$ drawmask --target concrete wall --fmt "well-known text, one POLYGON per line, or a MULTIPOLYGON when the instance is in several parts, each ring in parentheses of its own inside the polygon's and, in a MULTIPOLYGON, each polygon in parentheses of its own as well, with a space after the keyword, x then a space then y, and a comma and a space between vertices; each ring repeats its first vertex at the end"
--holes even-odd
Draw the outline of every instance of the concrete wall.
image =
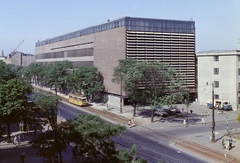
POLYGON ((116 94, 120 94, 120 85, 111 82, 114 69, 114 68, 118 66, 118 61, 121 59, 126 59, 126 47, 125 42, 126 44, 125 38, 126 36, 125 27, 119 27, 121 28, 117 28, 102 32, 96 33, 94 37, 94 66, 98 68, 99 72, 100 71, 104 78, 104 82, 105 88, 108 93, 116 94))
MULTIPOLYGON (((122 27, 116 28, 109 30, 96 33, 71 39, 36 47, 36 55, 45 53, 49 53, 65 51, 74 50, 78 49, 93 48, 93 56, 73 57, 56 58, 36 59, 36 62, 52 62, 64 60, 68 59, 67 60, 75 62, 78 61, 93 61, 94 66, 98 68, 98 69, 102 75, 104 80, 104 84, 106 92, 113 94, 120 94, 120 85, 112 83, 112 77, 115 67, 118 66, 118 61, 121 59, 126 59, 126 35, 125 26, 122 27)), ((125 95, 124 93, 123 91, 123 95, 125 95)))
POLYGON ((240 67, 240 62, 239 64, 237 53, 233 53, 227 52, 222 53, 218 52, 219 53, 212 53, 208 52, 203 54, 197 55, 198 59, 198 102, 202 105, 206 105, 208 100, 212 100, 212 83, 214 83, 214 81, 219 81, 219 88, 214 87, 214 93, 215 95, 219 95, 219 99, 222 100, 229 100, 232 105, 234 111, 238 109, 238 95, 237 93, 240 76, 238 74, 238 70, 240 67), (219 68, 219 73, 218 75, 214 74, 214 68, 219 68), (214 61, 214 56, 219 56, 219 61, 214 61))

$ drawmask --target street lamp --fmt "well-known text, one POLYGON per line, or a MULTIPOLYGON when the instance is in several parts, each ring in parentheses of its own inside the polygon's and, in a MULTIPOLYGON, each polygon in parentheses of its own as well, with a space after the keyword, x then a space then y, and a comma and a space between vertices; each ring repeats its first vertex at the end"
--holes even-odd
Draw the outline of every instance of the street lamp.
POLYGON ((122 78, 121 76, 120 85, 120 113, 122 113, 122 78))
POLYGON ((212 83, 212 133, 211 142, 213 143, 217 142, 215 140, 215 126, 214 111, 214 83, 212 83))
POLYGON ((186 124, 188 124, 188 113, 189 101, 185 99, 185 103, 187 108, 187 119, 186 124))

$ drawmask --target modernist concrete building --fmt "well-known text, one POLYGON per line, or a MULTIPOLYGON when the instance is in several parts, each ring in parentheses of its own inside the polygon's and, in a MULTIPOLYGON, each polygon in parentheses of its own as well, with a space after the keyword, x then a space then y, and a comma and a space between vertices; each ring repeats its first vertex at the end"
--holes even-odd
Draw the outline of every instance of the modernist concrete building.
POLYGON ((34 62, 35 62, 35 55, 29 54, 27 54, 20 52, 17 51, 12 53, 9 56, 9 57, 11 60, 11 64, 19 66, 27 66, 34 62))
POLYGON ((104 78, 104 83, 106 90, 110 95, 109 102, 117 103, 115 102, 119 100, 120 91, 121 87, 111 82, 113 72, 120 59, 133 58, 140 60, 157 60, 169 64, 178 71, 186 75, 187 85, 189 91, 193 96, 196 92, 196 66, 195 43, 195 22, 191 20, 187 21, 142 18, 125 17, 114 20, 109 20, 101 24, 83 29, 46 40, 40 41, 36 43, 36 62, 45 65, 58 61, 66 60, 73 61, 75 67, 84 66, 96 66, 104 78))
POLYGON ((234 50, 232 51, 215 51, 201 52, 197 54, 198 64, 198 102, 203 105, 207 105, 208 100, 212 101, 212 85, 214 85, 213 89, 214 91, 214 99, 222 100, 225 101, 229 101, 233 108, 233 110, 240 110, 240 50, 234 50))

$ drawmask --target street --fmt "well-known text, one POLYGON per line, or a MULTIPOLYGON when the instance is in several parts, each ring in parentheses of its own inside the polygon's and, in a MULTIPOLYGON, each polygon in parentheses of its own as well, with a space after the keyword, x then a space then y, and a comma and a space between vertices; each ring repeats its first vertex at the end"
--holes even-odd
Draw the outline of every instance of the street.
MULTIPOLYGON (((175 127, 175 125, 171 127, 162 125, 159 127, 159 122, 157 123, 144 123, 131 128, 127 128, 119 137, 113 138, 116 144, 117 148, 130 149, 134 143, 137 149, 137 156, 147 159, 149 163, 157 163, 159 160, 163 163, 167 162, 172 163, 193 163, 191 162, 197 163, 212 162, 212 160, 206 159, 209 155, 213 155, 215 151, 211 151, 211 148, 207 148, 197 147, 202 151, 207 149, 206 155, 202 156, 195 153, 190 150, 192 147, 196 147, 199 145, 191 142, 193 141, 199 142, 197 141, 205 142, 201 140, 206 138, 209 142, 209 136, 211 132, 211 123, 207 123, 206 125, 196 124, 189 124, 188 127, 184 127, 175 122, 173 122, 179 125, 175 127), (186 145, 187 150, 181 147, 186 145), (188 142, 182 140, 191 140, 188 142), (181 145, 179 148, 179 144, 181 145)), ((8 144, 9 148, 0 149, 0 162, 7 163, 11 163, 15 160, 19 160, 19 155, 22 149, 26 150, 27 155, 26 159, 26 163, 34 162, 37 163, 42 162, 43 159, 36 155, 37 151, 28 146, 24 145, 20 147, 16 147, 12 144, 8 144)), ((59 108, 59 115, 61 116, 60 120, 69 119, 73 119, 78 114, 86 114, 90 113, 91 108, 87 107, 82 108, 65 102, 63 104, 61 101, 59 108)), ((227 130, 226 121, 218 121, 216 124, 216 139, 221 138, 225 134, 227 130)), ((71 161, 72 156, 71 147, 69 147, 67 151, 62 153, 64 153, 63 158, 65 163, 71 161)), ((235 121, 228 121, 228 129, 233 132, 232 129, 237 128, 239 124, 235 121)), ((112 124, 119 123, 101 116, 106 122, 112 124)), ((221 153, 219 157, 224 157, 221 153)), ((213 144, 209 143, 209 147, 213 144)), ((221 146, 218 147, 221 149, 221 146)))
MULTIPOLYGON (((123 133, 122 133, 120 137, 114 138, 114 140, 119 148, 128 148, 128 149, 134 144, 136 144, 137 148, 137 155, 148 160, 149 162, 150 163, 156 163, 159 161, 173 163, 193 163, 191 162, 198 163, 202 163, 207 162, 196 157, 179 150, 172 147, 171 146, 170 142, 166 142, 165 140, 160 137, 153 136, 153 133, 140 129, 143 127, 139 126, 137 126, 131 130, 127 130, 123 133), (138 129, 143 131, 142 132, 138 132, 132 131, 136 129, 137 131, 138 129)), ((86 114, 86 112, 82 111, 80 107, 74 107, 64 104, 61 103, 59 107, 60 107, 61 111, 61 117, 68 118, 73 118, 78 114, 86 114)))

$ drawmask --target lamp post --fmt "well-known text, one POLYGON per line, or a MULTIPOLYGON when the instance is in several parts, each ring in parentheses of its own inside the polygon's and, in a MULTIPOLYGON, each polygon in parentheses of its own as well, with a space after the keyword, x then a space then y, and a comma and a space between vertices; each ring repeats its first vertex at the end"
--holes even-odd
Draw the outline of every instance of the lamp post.
POLYGON ((215 126, 214 111, 214 83, 212 83, 212 133, 211 142, 213 143, 217 142, 215 140, 215 126))
POLYGON ((187 108, 187 118, 186 125, 188 125, 188 113, 189 101, 185 99, 185 103, 187 108))
POLYGON ((226 116, 227 128, 227 135, 229 135, 228 122, 228 116, 226 116))
POLYGON ((122 113, 122 78, 121 76, 120 85, 120 113, 122 113))

